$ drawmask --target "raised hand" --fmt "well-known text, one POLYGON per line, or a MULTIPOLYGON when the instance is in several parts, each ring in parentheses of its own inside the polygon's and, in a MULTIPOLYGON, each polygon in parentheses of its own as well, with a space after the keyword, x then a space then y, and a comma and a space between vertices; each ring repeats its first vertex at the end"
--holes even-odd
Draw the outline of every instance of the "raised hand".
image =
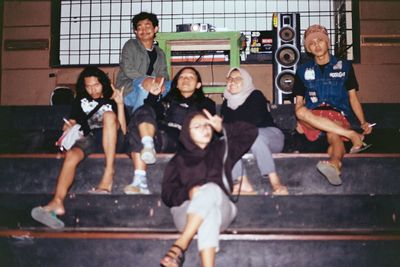
POLYGON ((211 115, 208 110, 204 109, 203 108, 203 113, 206 115, 207 119, 207 121, 215 131, 220 132, 222 131, 222 118, 220 116, 216 115, 211 115))
POLYGON ((158 77, 154 78, 150 86, 150 88, 149 92, 154 95, 158 95, 162 93, 163 91, 162 87, 163 89, 164 78, 162 77, 158 77))
POLYGON ((123 86, 120 90, 115 88, 115 87, 112 83, 111 85, 113 92, 113 94, 111 98, 112 99, 118 104, 124 104, 123 94, 124 90, 124 88, 123 86))

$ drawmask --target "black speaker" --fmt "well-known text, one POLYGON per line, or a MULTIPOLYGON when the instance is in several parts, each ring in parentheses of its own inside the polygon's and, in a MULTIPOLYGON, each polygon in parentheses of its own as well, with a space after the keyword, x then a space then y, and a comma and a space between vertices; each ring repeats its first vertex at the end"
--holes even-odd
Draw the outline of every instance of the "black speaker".
POLYGON ((273 71, 274 80, 273 82, 274 96, 273 103, 277 104, 294 103, 294 97, 292 93, 296 69, 300 59, 300 13, 279 13, 274 16, 273 26, 274 24, 274 30, 273 71))

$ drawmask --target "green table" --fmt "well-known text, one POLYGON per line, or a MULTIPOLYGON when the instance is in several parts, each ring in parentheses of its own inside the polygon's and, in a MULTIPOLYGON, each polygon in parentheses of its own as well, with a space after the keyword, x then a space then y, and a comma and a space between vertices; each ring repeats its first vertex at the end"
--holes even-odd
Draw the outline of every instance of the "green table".
MULTIPOLYGON (((230 50, 230 67, 240 67, 240 52, 241 42, 240 38, 241 36, 240 32, 173 32, 171 33, 161 32, 156 34, 156 40, 158 43, 160 48, 165 52, 169 74, 171 75, 171 61, 172 51, 211 51, 230 50)), ((225 87, 223 86, 203 86, 204 93, 222 93, 225 87)))

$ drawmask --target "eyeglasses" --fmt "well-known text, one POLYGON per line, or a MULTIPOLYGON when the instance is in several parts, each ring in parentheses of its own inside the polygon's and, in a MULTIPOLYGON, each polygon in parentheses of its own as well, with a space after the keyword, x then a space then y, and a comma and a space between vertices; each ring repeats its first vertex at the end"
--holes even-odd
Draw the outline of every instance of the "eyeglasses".
POLYGON ((206 128, 210 127, 210 124, 206 123, 202 124, 196 124, 193 126, 188 128, 198 130, 202 130, 206 128))
POLYGON ((241 77, 227 77, 226 80, 227 83, 231 82, 238 83, 242 81, 244 79, 241 77))

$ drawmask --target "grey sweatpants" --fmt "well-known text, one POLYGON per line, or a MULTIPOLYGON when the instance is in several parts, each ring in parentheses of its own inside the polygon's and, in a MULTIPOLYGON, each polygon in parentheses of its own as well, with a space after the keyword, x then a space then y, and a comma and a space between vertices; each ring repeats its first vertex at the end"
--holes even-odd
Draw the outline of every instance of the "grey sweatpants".
POLYGON ((219 233, 227 229, 236 216, 237 212, 236 206, 230 201, 228 197, 218 185, 214 183, 208 183, 201 186, 198 192, 194 195, 192 199, 186 201, 179 206, 171 208, 171 211, 175 225, 180 232, 182 232, 187 222, 187 214, 196 214, 203 218, 203 221, 197 232, 198 246, 198 250, 201 251, 207 248, 211 248, 215 247, 218 252, 219 246, 219 233))
MULTIPOLYGON (((284 135, 281 130, 275 127, 266 127, 264 128, 258 128, 258 135, 256 139, 250 149, 250 151, 254 156, 256 160, 259 169, 262 175, 267 175, 272 172, 275 172, 275 164, 271 153, 278 153, 282 151, 284 144, 284 135)), ((244 167, 240 159, 234 166, 232 170, 232 177, 234 180, 241 176, 246 174, 244 167)))

